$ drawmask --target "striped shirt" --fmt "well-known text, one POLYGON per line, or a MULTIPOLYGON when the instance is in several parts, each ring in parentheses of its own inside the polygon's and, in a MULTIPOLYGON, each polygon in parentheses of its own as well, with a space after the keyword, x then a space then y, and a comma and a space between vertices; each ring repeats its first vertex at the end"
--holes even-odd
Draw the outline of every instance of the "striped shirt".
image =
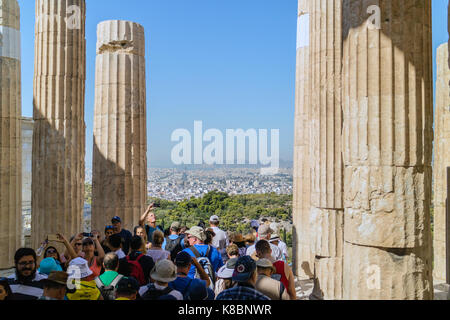
POLYGON ((17 280, 16 275, 13 275, 8 278, 8 283, 14 296, 14 300, 36 300, 40 298, 43 294, 43 283, 40 281, 47 278, 47 276, 39 273, 37 270, 34 278, 30 281, 24 282, 17 280))

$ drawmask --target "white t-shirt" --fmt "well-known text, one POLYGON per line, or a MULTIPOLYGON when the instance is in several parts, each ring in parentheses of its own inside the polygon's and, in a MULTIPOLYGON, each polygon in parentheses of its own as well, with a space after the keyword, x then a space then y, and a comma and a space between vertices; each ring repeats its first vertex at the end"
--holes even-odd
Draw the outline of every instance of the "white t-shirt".
POLYGON ((221 252, 226 249, 229 244, 229 242, 228 237, 226 232, 222 230, 217 227, 212 227, 213 232, 214 230, 215 236, 212 241, 211 245, 217 249, 221 252))
POLYGON ((120 249, 115 252, 119 259, 122 259, 126 257, 126 256, 122 249, 120 249))
POLYGON ((153 260, 155 264, 159 261, 162 260, 166 260, 170 254, 170 252, 165 250, 154 250, 150 249, 149 251, 148 249, 146 255, 151 257, 153 260))
POLYGON ((288 249, 286 243, 280 240, 279 239, 278 246, 282 253, 286 258, 289 256, 288 253, 288 249))
MULTIPOLYGON (((272 257, 275 261, 282 260, 282 253, 278 246, 273 245, 275 244, 269 243, 272 250, 272 254, 271 255, 272 257)), ((254 253, 256 252, 255 245, 253 245, 248 248, 247 247, 246 255, 250 256, 254 253)))

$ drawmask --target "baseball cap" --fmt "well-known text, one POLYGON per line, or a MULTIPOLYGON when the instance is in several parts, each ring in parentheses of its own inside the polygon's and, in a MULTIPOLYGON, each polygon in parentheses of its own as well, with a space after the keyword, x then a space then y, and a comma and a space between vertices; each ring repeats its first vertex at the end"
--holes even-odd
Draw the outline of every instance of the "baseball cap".
POLYGON ((256 263, 257 267, 264 268, 270 268, 275 272, 276 270, 271 261, 267 259, 259 259, 256 263))
POLYGON ((47 275, 49 275, 54 271, 63 271, 62 267, 58 264, 54 258, 50 257, 48 258, 46 258, 41 261, 39 269, 38 268, 39 273, 47 275))
POLYGON ((124 277, 117 283, 116 288, 116 290, 120 293, 127 293, 132 294, 138 292, 140 287, 139 284, 135 278, 131 277, 124 277))
POLYGON ((211 216, 209 221, 212 222, 220 222, 220 220, 218 216, 216 215, 212 215, 214 216, 211 216))
POLYGON ((258 228, 260 224, 259 223, 257 220, 252 220, 250 224, 251 227, 254 228, 258 228))
POLYGON ((195 226, 184 232, 187 234, 189 234, 193 236, 198 238, 198 239, 202 241, 206 240, 206 235, 204 229, 200 227, 196 226, 195 226))
POLYGON ((114 216, 111 220, 112 223, 116 222, 120 222, 121 224, 121 218, 117 216, 114 216))
POLYGON ((191 263, 192 261, 192 257, 186 251, 182 251, 178 253, 175 259, 175 265, 180 266, 185 266, 191 263))
POLYGON ((270 227, 269 225, 265 224, 261 226, 260 226, 258 230, 258 234, 260 238, 263 237, 267 236, 268 233, 272 234, 274 232, 270 227))
POLYGON ((249 280, 255 271, 256 269, 256 262, 249 256, 243 256, 238 259, 232 276, 232 280, 238 282, 245 282, 249 280))
POLYGON ((188 289, 188 291, 186 295, 186 300, 196 301, 205 300, 208 298, 208 293, 207 288, 204 283, 203 281, 192 281, 188 289))

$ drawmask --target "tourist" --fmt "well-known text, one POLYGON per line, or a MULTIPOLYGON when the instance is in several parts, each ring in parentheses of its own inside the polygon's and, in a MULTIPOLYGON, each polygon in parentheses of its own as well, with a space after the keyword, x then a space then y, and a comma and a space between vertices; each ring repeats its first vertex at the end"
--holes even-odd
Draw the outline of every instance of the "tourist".
POLYGON ((281 240, 278 234, 272 234, 271 236, 270 243, 278 247, 280 250, 282 254, 282 262, 283 260, 286 264, 289 256, 287 245, 286 243, 281 240))
POLYGON ((125 276, 118 274, 119 266, 119 261, 118 257, 115 253, 111 252, 106 254, 103 262, 103 267, 105 272, 95 279, 96 284, 102 295, 104 300, 115 300, 116 296, 115 295, 115 289, 118 282, 125 276))
POLYGON ((14 300, 14 296, 8 283, 8 279, 6 278, 0 278, 0 301, 7 301, 14 300))
POLYGON ((185 248, 184 243, 184 235, 180 235, 180 223, 176 221, 171 224, 170 231, 170 235, 167 237, 165 239, 162 247, 166 250, 170 252, 170 256, 172 261, 175 261, 176 255, 180 252, 185 248))
POLYGON ((63 271, 63 269, 56 259, 52 257, 48 257, 48 258, 43 259, 40 264, 38 270, 39 273, 42 274, 49 276, 50 274, 51 273, 55 271, 63 271))
POLYGON ((245 240, 241 233, 233 233, 231 237, 230 238, 230 244, 235 244, 238 248, 239 252, 239 256, 243 256, 246 255, 246 251, 247 249, 245 240))
POLYGON ((118 257, 119 261, 119 268, 118 272, 123 275, 125 276, 129 276, 130 271, 128 262, 127 261, 126 256, 121 248, 122 248, 122 237, 118 234, 114 234, 109 237, 109 241, 108 241, 111 248, 111 252, 115 253, 118 257))
MULTIPOLYGON (((70 240, 70 244, 76 254, 76 257, 80 257, 84 258, 84 253, 82 250, 82 242, 83 238, 84 238, 82 233, 79 234, 71 237, 70 240)), ((67 247, 64 252, 61 256, 61 260, 65 263, 67 268, 68 262, 68 257, 70 257, 70 255, 67 249, 67 247)))
MULTIPOLYGON (((259 227, 259 232, 258 230, 259 239, 257 240, 265 240, 269 241, 271 239, 271 235, 273 231, 268 224, 264 224, 259 227)), ((281 250, 276 246, 272 244, 270 244, 270 246, 272 250, 272 256, 274 261, 277 261, 282 259, 282 257, 281 250)), ((255 245, 253 245, 248 248, 247 247, 246 255, 251 256, 255 259, 257 259, 256 254, 255 245)))
POLYGON ((268 241, 264 240, 260 240, 255 244, 256 250, 256 254, 259 259, 266 259, 270 260, 275 268, 275 274, 281 276, 280 280, 285 287, 289 295, 291 300, 296 300, 295 281, 292 269, 290 268, 288 264, 280 260, 273 259, 273 255, 271 250, 272 246, 268 241))
POLYGON ((247 234, 244 238, 244 239, 246 247, 247 248, 255 244, 256 240, 256 236, 252 233, 247 234))
POLYGON ((120 217, 116 216, 112 218, 111 222, 114 227, 114 233, 120 235, 122 239, 122 249, 125 255, 127 255, 129 251, 129 248, 132 235, 130 231, 127 230, 122 228, 122 221, 120 217))
POLYGON ((99 233, 95 231, 92 232, 93 238, 85 238, 82 242, 82 249, 85 254, 84 258, 88 263, 89 267, 93 273, 93 278, 100 276, 102 268, 103 261, 105 254, 101 245, 98 238, 99 233), (96 257, 95 250, 97 250, 98 254, 96 257))
MULTIPOLYGON (((49 258, 51 257, 55 259, 56 263, 60 266, 61 270, 59 271, 65 270, 66 268, 67 263, 72 259, 76 258, 78 255, 73 247, 62 234, 56 234, 56 238, 59 240, 53 240, 56 242, 61 243, 63 244, 65 248, 65 252, 67 255, 67 257, 59 254, 58 250, 53 246, 49 246, 45 249, 43 257, 44 259, 49 258)), ((48 238, 47 241, 48 243, 48 238)))
POLYGON ((262 293, 267 296, 272 300, 290 300, 289 294, 287 292, 284 285, 281 282, 271 278, 271 276, 277 272, 271 261, 267 259, 260 259, 256 262, 257 268, 258 276, 256 284, 256 289, 262 293))
POLYGON ((168 284, 173 281, 177 278, 176 270, 175 266, 171 260, 162 260, 157 262, 151 274, 151 278, 155 281, 154 282, 140 288, 139 293, 143 300, 158 300, 165 296, 170 295, 179 300, 183 300, 183 296, 180 292, 169 287, 168 284))
POLYGON ((240 254, 238 246, 235 244, 230 244, 226 249, 226 251, 228 258, 227 260, 231 259, 236 258, 236 259, 240 257, 240 254))
POLYGON ((182 293, 184 300, 205 300, 209 297, 212 301, 214 298, 214 292, 209 288, 210 284, 210 279, 202 267, 195 258, 193 258, 186 252, 183 251, 178 253, 175 259, 175 263, 177 270, 177 279, 169 283, 169 287, 182 293), (192 265, 197 269, 200 275, 201 279, 193 279, 188 277, 188 273, 192 265))
POLYGON ((94 275, 93 271, 89 268, 88 261, 82 258, 78 257, 70 262, 68 269, 68 274, 71 280, 70 285, 76 289, 73 293, 67 293, 68 300, 104 300, 99 289, 98 289, 93 277, 94 275))
POLYGON ((68 273, 61 271, 55 271, 51 273, 47 279, 42 280, 44 289, 42 296, 37 300, 49 300, 60 301, 65 299, 67 291, 68 273))
POLYGON ((235 286, 236 284, 232 279, 232 274, 233 276, 235 266, 238 259, 238 257, 234 257, 236 258, 230 258, 225 265, 221 267, 217 273, 218 280, 216 281, 215 288, 215 295, 217 296, 222 292, 235 286))
POLYGON ((114 226, 110 225, 105 227, 105 238, 101 241, 101 245, 104 251, 105 255, 111 252, 111 249, 109 243, 109 237, 113 235, 114 233, 114 226))
POLYGON ((170 259, 170 252, 163 249, 162 250, 162 246, 164 241, 164 236, 163 232, 159 230, 155 230, 152 234, 152 247, 148 250, 147 251, 147 256, 151 257, 155 263, 162 260, 166 259, 170 259))
POLYGON ((151 248, 151 244, 148 240, 147 237, 147 233, 145 232, 145 228, 144 228, 140 226, 136 226, 134 229, 134 236, 140 236, 142 239, 142 246, 140 250, 143 254, 145 254, 147 253, 147 249, 149 249, 151 248))
POLYGON ((232 280, 237 282, 236 286, 235 286, 220 293, 215 300, 270 300, 269 298, 258 291, 255 288, 257 278, 256 263, 250 256, 245 256, 238 259, 233 273, 232 280))
POLYGON ((221 255, 224 262, 227 260, 226 249, 229 244, 227 233, 219 228, 220 222, 220 218, 216 215, 214 215, 210 217, 209 222, 210 226, 215 234, 215 235, 212 242, 212 246, 216 248, 219 252, 221 255))
POLYGON ((115 291, 116 300, 121 301, 119 300, 128 301, 132 301, 137 299, 137 297, 139 289, 139 284, 135 278, 131 277, 123 277, 118 283, 116 286, 115 291))
MULTIPOLYGON (((150 273, 154 267, 155 263, 152 257, 144 254, 145 253, 141 252, 143 240, 140 236, 133 236, 131 240, 130 246, 131 250, 130 254, 127 256, 127 261, 130 265, 132 262, 136 262, 141 266, 143 279, 141 279, 140 270, 134 270, 138 273, 135 278, 136 278, 141 286, 148 284, 150 280, 150 273)), ((131 272, 129 276, 134 276, 131 272)))
MULTIPOLYGON (((213 285, 214 283, 215 275, 214 273, 218 271, 219 268, 223 266, 223 261, 221 256, 217 249, 212 246, 207 245, 203 244, 206 239, 205 231, 199 227, 193 227, 186 232, 189 244, 189 248, 184 249, 183 251, 189 253, 193 257, 198 259, 201 257, 205 257, 209 259, 210 265, 212 270, 205 270, 211 278, 213 285), (214 274, 210 274, 210 272, 214 274)), ((196 274, 196 269, 194 265, 192 265, 187 276, 194 279, 196 274)))
POLYGON ((40 281, 48 277, 37 272, 36 258, 37 259, 35 251, 30 248, 21 248, 16 251, 14 258, 15 268, 15 274, 8 278, 8 283, 14 296, 14 300, 36 300, 42 296, 43 292, 43 285, 40 281))
POLYGON ((205 239, 204 244, 209 245, 211 245, 215 236, 215 234, 212 228, 208 228, 205 230, 206 240, 205 239))
MULTIPOLYGON (((153 237, 153 232, 157 230, 163 232, 162 228, 156 225, 156 216, 153 210, 156 206, 154 204, 150 204, 147 209, 141 217, 139 221, 139 226, 144 227, 147 234, 147 240, 152 241, 153 237)), ((153 242, 152 242, 152 246, 154 245, 153 242)))

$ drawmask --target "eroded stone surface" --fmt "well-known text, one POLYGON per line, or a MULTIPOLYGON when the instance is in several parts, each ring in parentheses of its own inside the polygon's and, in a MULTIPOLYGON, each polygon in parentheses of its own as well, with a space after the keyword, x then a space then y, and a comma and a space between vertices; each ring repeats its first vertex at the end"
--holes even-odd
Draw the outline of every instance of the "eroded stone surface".
POLYGON ((20 49, 20 9, 17 0, 0 0, 0 269, 11 267, 14 263, 13 259, 15 251, 19 246, 22 232, 21 213, 22 209, 21 196, 21 108, 21 72, 20 49))
POLYGON ((131 231, 134 226, 138 225, 139 219, 145 209, 147 192, 146 188, 147 176, 146 168, 147 164, 146 151, 146 95, 145 72, 145 40, 143 27, 136 23, 125 21, 106 21, 98 24, 97 37, 96 84, 94 126, 93 179, 92 214, 91 223, 93 229, 102 230, 105 225, 111 224, 111 217, 118 216, 122 218, 122 227, 131 231))

